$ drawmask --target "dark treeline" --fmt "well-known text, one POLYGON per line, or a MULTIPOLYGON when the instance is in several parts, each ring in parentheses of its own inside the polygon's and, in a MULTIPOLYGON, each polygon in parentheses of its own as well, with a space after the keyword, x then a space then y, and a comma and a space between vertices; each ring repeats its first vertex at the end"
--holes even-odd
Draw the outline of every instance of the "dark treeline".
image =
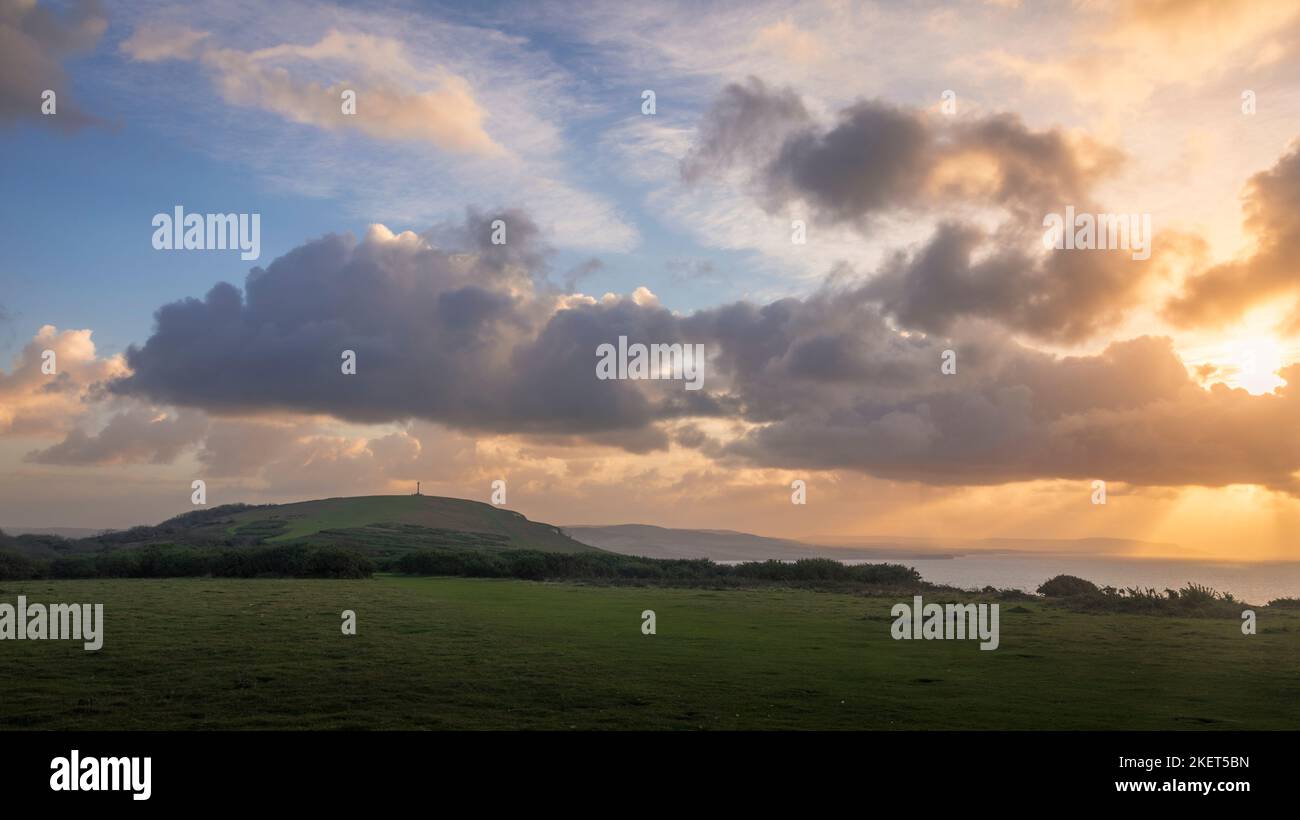
POLYGON ((916 570, 897 564, 865 564, 851 567, 830 559, 805 559, 794 562, 769 561, 724 565, 705 559, 656 559, 610 553, 554 553, 531 550, 504 550, 496 551, 441 549, 414 551, 378 564, 353 550, 332 546, 294 544, 278 546, 219 549, 164 545, 63 556, 43 560, 0 549, 0 580, 47 579, 218 577, 252 578, 261 577, 369 578, 376 568, 405 574, 543 580, 571 580, 661 582, 690 584, 743 585, 754 582, 776 582, 814 585, 916 587, 925 585, 916 570))
POLYGON ((425 550, 407 553, 383 567, 405 574, 516 578, 534 580, 620 580, 708 582, 724 583, 740 581, 798 582, 894 586, 916 586, 924 583, 916 570, 897 564, 869 564, 849 566, 830 559, 803 559, 793 562, 771 560, 730 565, 718 564, 706 559, 656 559, 610 553, 554 553, 525 550, 508 550, 493 552, 453 550, 425 550))
MULTIPOLYGON (((348 548, 326 544, 289 544, 273 546, 209 547, 163 544, 36 557, 13 550, 11 536, 8 543, 0 543, 0 580, 51 579, 221 577, 368 578, 377 570, 415 575, 729 587, 775 584, 858 591, 867 588, 952 590, 926 583, 915 569, 895 563, 847 565, 831 559, 815 558, 787 562, 772 560, 726 565, 706 559, 659 559, 610 553, 557 553, 532 550, 426 549, 376 560, 348 548)), ((1058 575, 1038 587, 1038 595, 1077 611, 1205 617, 1237 616, 1244 604, 1228 594, 1192 583, 1178 590, 1100 587, 1076 576, 1058 575)), ((1032 597, 1022 593, 986 587, 982 592, 1006 599, 1032 597)), ((1300 600, 1280 599, 1269 603, 1279 608, 1300 608, 1300 600)))
MULTIPOLYGON (((315 544, 214 548, 166 544, 37 558, 0 546, 0 580, 47 579, 221 577, 368 578, 377 570, 412 575, 586 581, 692 586, 735 587, 772 584, 859 591, 865 587, 886 588, 896 593, 904 589, 951 589, 926 583, 915 569, 894 563, 847 565, 831 559, 815 558, 787 562, 772 560, 726 565, 706 559, 659 559, 610 553, 556 553, 531 550, 425 549, 378 561, 345 547, 315 544)), ((1178 590, 1100 587, 1076 576, 1058 575, 1038 587, 1038 595, 1077 611, 1205 617, 1238 616, 1243 605, 1231 595, 1192 583, 1178 590)), ((1031 598, 1024 593, 986 588, 982 592, 1010 600, 1031 598)), ((1279 608, 1300 608, 1300 600, 1280 599, 1269 603, 1279 608)))
POLYGON ((136 549, 124 549, 59 557, 49 560, 34 559, 17 553, 0 550, 0 580, 53 579, 215 577, 249 578, 264 577, 356 578, 370 577, 376 568, 370 559, 355 552, 334 547, 295 545, 216 550, 167 545, 153 545, 136 549))

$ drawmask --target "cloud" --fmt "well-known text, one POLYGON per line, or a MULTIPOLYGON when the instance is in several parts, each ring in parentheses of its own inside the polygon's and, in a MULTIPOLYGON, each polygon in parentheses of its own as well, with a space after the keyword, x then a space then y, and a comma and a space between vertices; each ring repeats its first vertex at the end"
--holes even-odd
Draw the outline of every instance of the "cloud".
POLYGON ((811 118, 800 97, 791 89, 771 90, 758 78, 750 77, 745 84, 730 84, 725 87, 699 125, 697 139, 689 154, 682 162, 682 177, 690 182, 729 168, 741 161, 757 164, 776 151, 792 131, 810 126, 811 118))
POLYGON ((769 212, 811 210, 820 224, 853 226, 866 235, 880 234, 883 221, 907 214, 925 220, 948 214, 919 249, 888 254, 867 292, 904 327, 943 334, 960 318, 993 319, 1008 328, 1043 339, 1078 342, 1117 322, 1141 299, 1145 286, 1164 266, 1136 260, 1123 251, 1044 251, 1041 245, 1043 215, 1063 212, 1067 204, 1088 211, 1093 187, 1121 163, 1117 151, 1058 130, 1034 131, 1007 113, 954 121, 877 101, 858 102, 843 110, 828 129, 816 125, 794 91, 774 91, 753 77, 745 84, 729 85, 703 119, 695 145, 681 165, 687 181, 747 168, 754 195, 769 212), (995 231, 979 226, 989 212, 1003 215, 995 231))
POLYGON ((234 419, 218 419, 212 421, 197 457, 204 468, 204 475, 220 478, 255 474, 266 464, 280 457, 304 431, 303 423, 278 423, 271 421, 234 419))
MULTIPOLYGON (((216 421, 200 455, 204 475, 217 481, 227 495, 237 491, 279 498, 298 498, 337 494, 340 486, 350 487, 353 494, 391 492, 396 479, 421 456, 420 440, 403 431, 381 435, 359 435, 303 422, 216 421)), ((438 474, 433 469, 420 473, 426 482, 438 474)))
POLYGON ((52 465, 99 465, 146 462, 156 464, 170 464, 181 451, 199 441, 208 428, 205 414, 188 411, 172 414, 145 407, 134 407, 113 415, 105 427, 91 436, 80 429, 73 429, 63 441, 45 449, 29 452, 24 458, 25 462, 52 465))
POLYGON ((250 7, 233 19, 218 6, 169 7, 165 14, 140 14, 122 25, 132 33, 122 52, 141 56, 115 67, 117 83, 152 88, 147 102, 125 94, 120 101, 132 119, 221 163, 242 167, 275 194, 330 200, 344 219, 360 224, 424 225, 458 216, 467 202, 501 203, 526 209, 548 234, 567 248, 596 252, 632 250, 639 240, 638 229, 607 187, 595 189, 584 151, 572 152, 573 142, 591 134, 601 101, 617 104, 535 43, 464 16, 447 17, 419 7, 356 5, 344 7, 291 0, 277 5, 250 7), (227 73, 235 95, 253 93, 286 109, 270 115, 222 104, 227 73), (344 83, 357 93, 357 115, 342 114, 340 95, 344 83), (214 67, 202 60, 238 48, 214 67), (159 62, 176 54, 192 61, 186 64, 159 62))
POLYGON ((227 494, 235 491, 265 497, 288 498, 336 494, 340 485, 349 486, 355 493, 405 491, 420 479, 432 495, 434 486, 442 487, 449 495, 463 496, 465 482, 479 476, 484 459, 491 461, 499 476, 502 466, 490 457, 490 437, 473 438, 425 423, 407 425, 395 430, 387 427, 347 429, 320 419, 299 417, 265 418, 251 419, 213 419, 198 455, 202 476, 218 483, 227 494), (485 452, 477 453, 481 443, 485 452))
POLYGON ((561 296, 545 286, 547 253, 531 220, 521 212, 470 213, 463 226, 438 228, 423 236, 374 226, 360 243, 350 236, 331 235, 303 246, 249 274, 243 293, 228 284, 215 285, 203 300, 189 299, 159 308, 155 334, 143 345, 126 351, 132 374, 112 382, 113 392, 228 414, 279 409, 373 423, 421 417, 481 430, 594 433, 644 427, 655 415, 657 389, 595 380, 595 349, 623 333, 662 337, 673 324, 668 310, 615 300, 582 310, 557 310, 561 296), (357 352, 357 375, 341 374, 341 355, 346 349, 357 352), (499 218, 506 223, 507 243, 491 244, 492 222, 499 218))
POLYGON ((724 279, 711 260, 697 258, 671 258, 665 261, 665 268, 669 271, 670 280, 674 285, 706 284, 712 286, 718 286, 724 283, 724 279))
MULTIPOLYGON (((1300 432, 1300 393, 1288 386, 1275 395, 1255 396, 1217 384, 1208 392, 1195 384, 1167 338, 1145 337, 1111 344, 1100 355, 1060 358, 1016 345, 986 329, 973 328, 956 344, 958 375, 939 375, 939 343, 915 342, 893 360, 894 368, 863 373, 863 361, 846 357, 844 364, 814 376, 805 368, 791 373, 792 351, 807 341, 778 344, 762 368, 761 392, 746 390, 748 414, 765 421, 725 447, 749 465, 789 469, 854 470, 880 477, 942 485, 996 484, 1041 478, 1102 479, 1138 484, 1219 486, 1251 482, 1299 495, 1300 445, 1293 443, 1300 432)), ((881 324, 865 312, 848 349, 862 346, 864 336, 885 337, 881 324)), ((1292 385, 1300 378, 1300 365, 1281 372, 1292 385)))
POLYGON ((824 47, 812 33, 801 29, 788 18, 761 28, 754 38, 754 48, 760 52, 771 51, 794 63, 815 63, 822 59, 825 53, 824 47))
POLYGON ((125 361, 120 355, 104 358, 98 357, 90 329, 60 331, 52 325, 44 325, 15 358, 8 373, 0 372, 0 435, 53 435, 69 431, 87 411, 101 383, 126 373, 125 361), (48 374, 43 371, 46 350, 54 352, 54 372, 48 374))
MULTIPOLYGON (((112 393, 161 404, 200 408, 217 415, 295 413, 370 423, 431 422, 480 437, 509 436, 543 445, 617 447, 634 454, 693 447, 722 467, 846 470, 937 485, 984 484, 1051 478, 1112 480, 1158 485, 1254 483, 1294 493, 1300 462, 1300 393, 1289 385, 1270 395, 1198 385, 1165 337, 1141 337, 1112 344, 1096 355, 1063 357, 1024 347, 991 320, 953 319, 948 339, 900 331, 879 302, 879 284, 832 279, 811 295, 760 304, 744 300, 686 314, 669 312, 646 290, 628 297, 561 294, 544 286, 546 254, 523 213, 503 215, 519 240, 495 247, 485 239, 492 214, 471 214, 464 224, 418 235, 374 228, 362 242, 335 235, 311 242, 250 273, 243 293, 223 283, 206 296, 161 307, 154 336, 126 354, 132 373, 111 382, 112 393), (595 376, 596 347, 621 335, 633 341, 705 344, 708 357, 703 391, 686 391, 674 381, 600 381, 595 376), (940 374, 941 352, 957 351, 958 375, 940 374), (357 375, 340 373, 340 352, 357 352, 357 375)), ((378 436, 363 443, 303 430, 285 437, 323 449, 331 469, 374 457, 375 438, 398 460, 415 451, 406 439, 378 436)), ((244 428, 214 429, 199 458, 219 473, 245 473, 258 460, 221 454, 244 436, 244 428)), ((980 293, 991 313, 1012 312, 1019 296, 980 293)), ((305 453, 296 443, 284 455, 302 471, 305 453)), ((1281 373, 1294 385, 1300 366, 1281 373)))
POLYGON ((941 224, 929 241, 914 253, 897 252, 877 273, 866 290, 904 327, 944 335, 962 318, 982 318, 1037 338, 1068 342, 1082 341, 1119 322, 1128 310, 1142 303, 1145 283, 1160 269, 1151 261, 1134 261, 1129 250, 1055 251, 1030 255, 1025 237, 1012 235, 1011 241, 973 226, 950 222, 941 224))
POLYGON ((1184 284, 1182 292, 1169 301, 1165 311, 1167 318, 1182 327, 1222 326, 1239 318, 1254 305, 1282 296, 1297 297, 1300 293, 1300 280, 1296 276, 1296 261, 1300 254, 1300 144, 1296 144, 1270 169, 1253 175, 1245 187, 1245 230, 1254 240, 1254 249, 1244 257, 1210 267, 1189 278, 1184 284))
POLYGON ((683 175, 691 181, 743 162, 751 167, 752 181, 771 212, 797 200, 808 203, 824 221, 862 224, 872 216, 896 209, 931 210, 955 200, 1039 216, 1066 204, 1087 205, 1092 187, 1121 163, 1119 153, 1086 139, 1055 130, 1033 131, 1013 114, 990 115, 975 119, 949 120, 879 101, 859 101, 840 112, 834 125, 826 129, 812 123, 797 94, 788 89, 772 90, 755 77, 743 84, 727 85, 700 125, 698 141, 683 164, 683 175))
POLYGON ((1262 3, 1251 0, 1113 0, 1083 7, 1095 13, 1080 20, 1068 42, 1053 56, 1041 59, 1020 57, 997 49, 985 58, 1032 85, 1065 88, 1079 100, 1106 108, 1120 108, 1142 102, 1162 88, 1175 85, 1193 86, 1219 75, 1250 71, 1269 61, 1264 55, 1281 55, 1293 50, 1300 10, 1294 3, 1262 3))
POLYGON ((197 47, 201 42, 210 36, 208 32, 199 31, 186 26, 167 24, 155 24, 141 27, 135 30, 131 36, 121 43, 120 50, 135 60, 143 62, 154 62, 166 60, 187 60, 196 58, 199 54, 197 47))
POLYGON ((93 0, 83 0, 62 16, 38 6, 34 0, 0 0, 0 126, 23 121, 36 121, 69 132, 98 123, 98 119, 78 107, 71 96, 62 62, 67 57, 90 50, 104 33, 107 23, 98 3, 93 0), (42 95, 46 89, 56 93, 56 114, 46 116, 41 112, 42 95))
POLYGON ((89 329, 61 331, 45 324, 15 358, 8 373, 0 372, 0 436, 29 439, 62 436, 61 442, 25 454, 24 462, 53 465, 98 465, 146 462, 158 464, 171 463, 182 450, 200 440, 208 426, 203 412, 164 410, 129 399, 118 399, 105 390, 105 384, 129 373, 123 356, 99 357, 89 329), (83 429, 105 415, 107 420, 98 431, 90 435, 83 429))
POLYGON ((452 152, 498 157, 504 151, 484 130, 486 115, 465 79, 444 69, 430 74, 419 72, 412 64, 401 42, 390 38, 332 30, 316 43, 304 46, 286 44, 248 52, 210 45, 207 33, 183 27, 143 27, 120 46, 132 59, 143 62, 196 59, 213 73, 213 81, 221 97, 230 104, 269 110, 295 122, 332 130, 353 128, 375 139, 425 142, 452 152), (433 87, 419 91, 403 87, 414 76, 433 80, 433 87), (356 94, 355 114, 343 113, 343 93, 350 90, 356 94), (338 77, 329 85, 311 78, 323 75, 338 77))

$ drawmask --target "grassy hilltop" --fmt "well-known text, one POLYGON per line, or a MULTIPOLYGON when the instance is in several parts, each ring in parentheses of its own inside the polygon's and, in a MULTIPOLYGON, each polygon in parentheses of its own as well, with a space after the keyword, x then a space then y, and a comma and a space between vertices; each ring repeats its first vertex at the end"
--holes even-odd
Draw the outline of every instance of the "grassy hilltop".
POLYGON ((394 558, 413 551, 436 549, 501 551, 528 550, 550 553, 599 553, 604 551, 572 539, 553 525, 531 521, 517 512, 470 500, 421 495, 341 497, 278 505, 235 504, 191 510, 154 526, 141 526, 79 539, 67 539, 54 535, 0 536, 0 551, 15 553, 37 561, 95 555, 152 546, 192 548, 202 550, 304 546, 341 548, 375 559, 394 558))
POLYGON ((447 546, 495 549, 529 549, 547 552, 600 552, 597 548, 573 540, 553 525, 531 521, 519 513, 480 502, 445 497, 421 496, 368 496, 335 498, 253 508, 222 517, 216 524, 229 536, 251 535, 271 544, 310 539, 314 542, 348 545, 366 552, 447 546))

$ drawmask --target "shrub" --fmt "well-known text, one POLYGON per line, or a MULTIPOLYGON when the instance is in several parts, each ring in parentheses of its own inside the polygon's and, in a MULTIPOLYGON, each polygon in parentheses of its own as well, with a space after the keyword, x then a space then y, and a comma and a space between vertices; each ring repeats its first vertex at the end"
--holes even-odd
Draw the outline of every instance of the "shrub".
POLYGON ((1046 597, 1067 597, 1099 593, 1098 587, 1090 581, 1070 575, 1060 574, 1046 581, 1038 587, 1037 592, 1046 597))
POLYGON ((1211 588, 1190 582, 1180 590, 1130 587, 1126 589, 1107 587, 1095 592, 1064 596, 1062 601, 1069 608, 1082 611, 1196 617, 1235 617, 1240 614, 1241 604, 1230 595, 1217 592, 1211 588))

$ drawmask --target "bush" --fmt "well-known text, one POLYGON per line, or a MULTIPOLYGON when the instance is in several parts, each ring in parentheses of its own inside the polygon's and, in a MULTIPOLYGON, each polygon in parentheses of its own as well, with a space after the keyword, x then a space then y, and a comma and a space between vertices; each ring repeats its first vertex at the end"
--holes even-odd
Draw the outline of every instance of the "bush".
POLYGON ((1046 597, 1067 597, 1099 593, 1099 588, 1091 582, 1075 576, 1060 574, 1046 581, 1038 587, 1037 592, 1046 597))
POLYGON ((1287 597, 1272 600, 1268 604, 1269 607, 1275 607, 1281 609, 1300 609, 1300 599, 1287 597))
POLYGON ((1135 588, 1119 589, 1109 586, 1095 592, 1064 596, 1062 602, 1069 608, 1081 611, 1195 617, 1238 617, 1242 606, 1230 594, 1220 593, 1211 588, 1190 582, 1180 590, 1166 589, 1160 592, 1152 588, 1135 588))
POLYGON ((26 580, 38 577, 39 573, 37 565, 32 561, 23 555, 7 551, 0 551, 0 580, 26 580))

